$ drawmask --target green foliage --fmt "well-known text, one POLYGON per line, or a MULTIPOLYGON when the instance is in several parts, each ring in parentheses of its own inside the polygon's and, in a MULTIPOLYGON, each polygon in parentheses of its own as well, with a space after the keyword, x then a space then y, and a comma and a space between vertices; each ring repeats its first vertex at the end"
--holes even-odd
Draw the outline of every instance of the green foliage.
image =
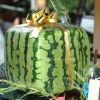
MULTIPOLYGON (((65 8, 65 10, 69 11, 69 12, 73 12, 73 11, 77 10, 77 7, 78 7, 78 2, 79 0, 49 0, 49 7, 52 8, 52 5, 50 4, 50 1, 53 1, 54 2, 54 5, 59 5, 61 7, 61 9, 59 9, 59 11, 63 8, 65 8), (59 2, 61 2, 59 3, 59 2), (61 5, 62 4, 62 6, 61 5), (61 3, 61 4, 60 3, 61 3), (63 7, 62 7, 63 6, 63 7)), ((86 0, 86 9, 88 11, 90 10, 91 6, 93 4, 93 0, 86 0)))
POLYGON ((23 96, 19 98, 19 100, 23 98, 28 95, 32 94, 36 94, 40 96, 43 96, 48 97, 49 96, 54 97, 54 95, 46 92, 45 90, 42 90, 38 88, 36 89, 37 88, 33 86, 35 85, 29 84, 30 83, 25 84, 18 82, 20 83, 14 83, 10 81, 4 80, 0 80, 0 83, 5 83, 10 86, 6 87, 7 88, 0 88, 0 94, 7 94, 14 91, 19 90, 25 92, 26 92, 23 96))
POLYGON ((75 9, 76 9, 78 3, 77 0, 55 0, 49 0, 49 3, 48 3, 50 8, 52 8, 52 6, 55 5, 57 8, 56 4, 57 5, 60 7, 58 8, 60 12, 62 10, 63 13, 63 10, 67 11, 65 10, 72 11, 75 9), (51 4, 50 3, 52 1, 53 3, 53 5, 51 4))
POLYGON ((58 14, 60 16, 66 17, 65 18, 65 23, 70 24, 71 24, 70 18, 69 17, 68 10, 66 6, 66 3, 60 0, 52 0, 48 1, 50 2, 53 8, 58 14))
MULTIPOLYGON (((42 97, 49 97, 49 96, 55 99, 55 98, 59 95, 55 96, 52 94, 48 93, 44 90, 38 89, 36 89, 36 86, 35 88, 33 84, 26 83, 28 84, 23 84, 19 82, 20 83, 15 83, 5 80, 0 80, 0 83, 5 83, 9 85, 8 87, 4 88, 0 88, 0 94, 4 94, 2 95, 7 94, 11 94, 9 93, 13 92, 17 90, 19 90, 26 93, 24 94, 20 97, 15 99, 17 100, 21 100, 25 97, 31 94, 33 94, 34 96, 34 94, 39 96, 42 97)), ((79 90, 82 96, 83 94, 81 87, 76 83, 72 80, 74 84, 73 87, 75 89, 79 90)))

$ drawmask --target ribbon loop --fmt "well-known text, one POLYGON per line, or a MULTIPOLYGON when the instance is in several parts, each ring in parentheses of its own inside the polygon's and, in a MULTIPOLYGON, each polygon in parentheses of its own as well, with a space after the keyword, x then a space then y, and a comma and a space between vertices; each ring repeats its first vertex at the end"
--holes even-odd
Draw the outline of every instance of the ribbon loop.
POLYGON ((44 9, 39 9, 33 12, 31 15, 29 13, 26 19, 26 21, 27 25, 32 26, 33 25, 38 26, 42 26, 46 24, 49 24, 58 22, 58 14, 55 12, 54 12, 50 14, 48 9, 46 8, 42 8, 44 9))

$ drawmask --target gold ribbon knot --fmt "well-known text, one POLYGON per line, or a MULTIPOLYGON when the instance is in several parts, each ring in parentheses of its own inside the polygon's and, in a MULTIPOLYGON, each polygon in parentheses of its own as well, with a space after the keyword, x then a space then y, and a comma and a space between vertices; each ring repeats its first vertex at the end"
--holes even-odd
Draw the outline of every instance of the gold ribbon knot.
POLYGON ((49 24, 58 22, 58 14, 55 12, 53 12, 50 14, 48 9, 46 8, 42 8, 44 9, 39 9, 35 11, 31 14, 28 14, 27 19, 26 17, 26 21, 27 25, 32 26, 33 25, 38 26, 42 26, 46 24, 48 24, 49 26, 49 24))

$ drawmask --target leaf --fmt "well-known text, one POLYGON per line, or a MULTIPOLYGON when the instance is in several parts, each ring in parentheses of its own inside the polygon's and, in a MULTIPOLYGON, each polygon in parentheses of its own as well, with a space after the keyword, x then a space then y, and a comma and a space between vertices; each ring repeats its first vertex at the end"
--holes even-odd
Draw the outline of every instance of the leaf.
POLYGON ((0 92, 4 94, 6 93, 9 93, 13 91, 18 90, 18 88, 16 87, 11 87, 11 86, 7 88, 0 92))
POLYGON ((22 99, 27 96, 31 94, 35 94, 39 92, 36 91, 30 91, 28 92, 21 97, 20 96, 19 100, 22 99))
POLYGON ((16 90, 18 90, 26 92, 22 97, 21 98, 30 94, 36 94, 42 96, 49 96, 54 97, 54 95, 52 94, 47 93, 45 90, 42 90, 36 87, 32 84, 28 83, 24 84, 20 82, 16 83, 11 82, 6 80, 0 80, 0 83, 6 83, 10 85, 6 88, 0 88, 0 94, 4 94, 12 92, 16 90), (26 91, 26 90, 27 90, 28 91, 26 91))
POLYGON ((85 81, 84 77, 82 77, 79 73, 74 70, 73 69, 73 73, 75 73, 78 77, 80 80, 84 82, 85 81))

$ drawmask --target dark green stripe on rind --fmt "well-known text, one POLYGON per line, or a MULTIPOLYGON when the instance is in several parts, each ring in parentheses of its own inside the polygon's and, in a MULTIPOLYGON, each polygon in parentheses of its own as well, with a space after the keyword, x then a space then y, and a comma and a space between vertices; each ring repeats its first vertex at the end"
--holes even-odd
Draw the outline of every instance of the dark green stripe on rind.
POLYGON ((26 33, 25 42, 24 55, 25 66, 24 69, 25 73, 24 71, 24 79, 26 83, 26 78, 28 70, 27 67, 27 57, 28 51, 27 53, 28 49, 28 42, 30 33, 28 32, 26 33))
POLYGON ((18 42, 16 50, 20 50, 19 49, 20 37, 21 33, 19 33, 18 40, 17 39, 18 42))
MULTIPOLYGON (((18 75, 17 76, 19 82, 20 80, 20 74, 21 76, 20 68, 21 66, 19 62, 20 58, 20 55, 18 54, 16 54, 17 60, 18 61, 16 65, 16 66, 18 69, 18 75)), ((17 45, 16 52, 19 52, 19 46, 21 33, 20 32, 16 34, 18 34, 18 40, 16 41, 18 41, 17 45)))
POLYGON ((13 39, 15 32, 14 30, 11 35, 11 39, 10 37, 11 41, 11 59, 13 59, 13 50, 14 50, 13 46, 14 42, 13 44, 13 39))
POLYGON ((7 67, 8 63, 8 52, 7 51, 8 43, 7 39, 8 41, 8 31, 5 36, 5 53, 4 57, 5 55, 5 60, 6 72, 6 76, 9 81, 9 76, 8 74, 9 70, 8 72, 9 68, 7 67))
POLYGON ((36 58, 36 53, 38 49, 38 39, 34 39, 36 40, 33 42, 33 59, 32 57, 33 63, 33 69, 32 73, 33 75, 32 82, 35 82, 38 78, 37 79, 37 74, 38 74, 40 73, 36 73, 37 67, 36 66, 37 56, 36 58))
POLYGON ((53 37, 54 42, 52 45, 50 42, 50 49, 48 51, 48 56, 50 59, 50 63, 49 61, 50 65, 50 66, 48 70, 48 74, 47 72, 48 78, 49 78, 47 82, 45 82, 45 88, 48 93, 52 92, 53 88, 53 82, 54 78, 58 77, 57 76, 53 76, 52 71, 53 73, 54 66, 55 68, 54 55, 52 53, 53 49, 56 49, 58 44, 57 42, 56 44, 54 33, 56 31, 53 30, 49 31, 51 30, 45 32, 48 33, 44 35, 45 40, 49 42, 47 38, 49 36, 47 35, 52 35, 53 37))

